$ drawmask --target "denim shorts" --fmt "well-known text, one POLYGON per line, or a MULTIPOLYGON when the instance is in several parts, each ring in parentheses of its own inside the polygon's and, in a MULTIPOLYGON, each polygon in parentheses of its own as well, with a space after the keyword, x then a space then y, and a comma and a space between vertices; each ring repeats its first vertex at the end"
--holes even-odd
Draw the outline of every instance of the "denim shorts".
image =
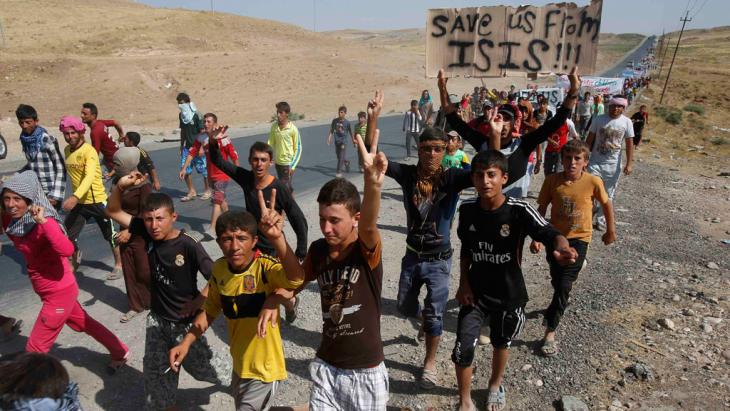
POLYGON ((431 336, 440 336, 443 331, 443 315, 448 300, 451 262, 451 258, 429 261, 419 258, 416 253, 408 250, 402 260, 397 301, 397 306, 400 313, 408 317, 423 317, 425 333, 431 336), (423 284, 427 291, 422 308, 418 299, 423 284))

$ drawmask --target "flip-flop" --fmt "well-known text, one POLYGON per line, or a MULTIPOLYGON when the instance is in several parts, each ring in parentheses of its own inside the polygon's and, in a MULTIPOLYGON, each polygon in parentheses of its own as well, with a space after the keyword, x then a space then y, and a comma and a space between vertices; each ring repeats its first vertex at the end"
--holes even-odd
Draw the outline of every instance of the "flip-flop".
POLYGON ((499 411, 504 409, 506 405, 506 398, 504 386, 500 386, 497 392, 489 390, 489 393, 487 403, 487 410, 490 410, 490 405, 496 405, 495 411, 499 411))
POLYGON ((116 267, 107 275, 106 280, 112 281, 121 278, 123 274, 122 268, 120 267, 116 267))
POLYGON ((186 195, 182 197, 181 197, 180 201, 183 202, 187 202, 192 200, 195 199, 195 196, 186 195))
POLYGON ((543 343, 540 349, 541 352, 543 356, 547 357, 551 357, 556 356, 558 352, 557 341, 553 340, 547 341, 549 340, 543 340, 543 343))
POLYGON ((133 319, 135 317, 141 313, 133 310, 129 310, 129 311, 122 315, 120 319, 120 323, 126 323, 133 319))
POLYGON ((430 370, 424 368, 420 379, 419 384, 421 388, 426 390, 430 390, 436 387, 439 383, 438 374, 436 370, 430 370))
POLYGON ((211 192, 204 192, 200 197, 201 200, 207 200, 211 198, 212 194, 211 192))

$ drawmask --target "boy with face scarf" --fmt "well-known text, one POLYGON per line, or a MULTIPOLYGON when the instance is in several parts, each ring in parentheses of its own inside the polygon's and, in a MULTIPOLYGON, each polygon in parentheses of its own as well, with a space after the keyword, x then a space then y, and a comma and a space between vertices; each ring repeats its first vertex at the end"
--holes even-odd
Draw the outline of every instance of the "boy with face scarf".
POLYGON ((448 298, 452 250, 450 242, 450 226, 459 192, 472 185, 468 171, 456 168, 443 169, 442 163, 447 143, 447 136, 442 130, 427 126, 419 136, 417 165, 410 165, 393 162, 388 163, 386 175, 396 180, 403 190, 408 230, 405 255, 402 261, 398 295, 398 310, 405 316, 422 318, 419 340, 425 336, 426 352, 420 383, 424 389, 432 389, 439 383, 435 360, 443 325, 442 317, 448 298), (419 303, 418 296, 423 284, 428 289, 423 308, 419 303))

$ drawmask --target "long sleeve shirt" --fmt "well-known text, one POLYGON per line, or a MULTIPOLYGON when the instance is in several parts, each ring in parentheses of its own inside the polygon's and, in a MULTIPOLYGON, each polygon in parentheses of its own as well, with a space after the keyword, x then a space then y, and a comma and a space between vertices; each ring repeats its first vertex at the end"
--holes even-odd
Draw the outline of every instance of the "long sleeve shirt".
MULTIPOLYGON (((564 107, 560 107, 552 118, 548 120, 541 126, 517 139, 511 139, 508 144, 499 148, 504 154, 508 156, 508 180, 504 187, 505 191, 509 190, 512 184, 516 182, 525 176, 530 155, 542 142, 544 142, 564 124, 570 115, 570 110, 564 107)), ((467 124, 455 113, 447 114, 447 121, 455 131, 478 151, 492 148, 487 146, 487 136, 473 129, 467 124)))
MULTIPOLYGON (((302 259, 307 253, 307 241, 308 225, 303 213, 294 199, 289 190, 280 180, 274 178, 273 182, 262 189, 268 207, 271 191, 276 188, 276 210, 280 213, 285 212, 288 219, 291 224, 297 238, 295 254, 302 259)), ((209 148, 209 155, 212 163, 242 187, 247 210, 259 221, 262 214, 258 200, 258 193, 253 172, 223 159, 218 143, 210 143, 209 148)), ((265 236, 260 233, 257 247, 268 254, 273 254, 273 247, 265 236)))
MULTIPOLYGON (((42 296, 68 287, 77 283, 68 259, 73 254, 74 248, 73 243, 66 237, 57 221, 52 218, 47 218, 45 224, 36 224, 35 228, 28 234, 22 237, 8 235, 15 247, 25 258, 29 278, 35 292, 42 296)), ((5 229, 12 220, 7 214, 2 214, 2 224, 5 229)))
POLYGON ((466 188, 473 186, 469 172, 463 169, 451 168, 444 171, 433 188, 431 198, 418 200, 416 184, 417 180, 417 166, 403 164, 389 161, 386 175, 396 180, 402 188, 404 205, 406 213, 408 231, 406 241, 408 248, 419 253, 440 253, 450 250, 450 226, 454 214, 459 192, 466 188))

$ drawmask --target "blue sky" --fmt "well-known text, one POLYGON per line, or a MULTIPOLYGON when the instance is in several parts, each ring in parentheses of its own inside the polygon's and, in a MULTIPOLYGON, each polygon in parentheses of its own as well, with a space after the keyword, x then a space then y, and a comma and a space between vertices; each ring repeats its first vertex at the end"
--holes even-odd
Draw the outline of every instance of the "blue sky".
MULTIPOLYGON (((556 1, 513 1, 507 0, 495 1, 451 0, 360 0, 354 1, 332 0, 275 0, 271 1, 241 0, 138 0, 138 2, 154 6, 203 10, 210 10, 212 4, 215 11, 225 12, 295 24, 311 30, 316 26, 316 31, 324 31, 344 29, 365 29, 369 30, 425 27, 425 10, 431 8, 468 7, 505 4, 515 6, 522 4, 542 5, 556 1)), ((688 7, 693 21, 688 23, 687 28, 707 28, 730 24, 730 0, 604 0, 602 26, 602 32, 625 33, 661 34, 663 27, 668 31, 680 30, 680 18, 688 7)), ((588 5, 588 0, 577 1, 579 5, 588 5)))

